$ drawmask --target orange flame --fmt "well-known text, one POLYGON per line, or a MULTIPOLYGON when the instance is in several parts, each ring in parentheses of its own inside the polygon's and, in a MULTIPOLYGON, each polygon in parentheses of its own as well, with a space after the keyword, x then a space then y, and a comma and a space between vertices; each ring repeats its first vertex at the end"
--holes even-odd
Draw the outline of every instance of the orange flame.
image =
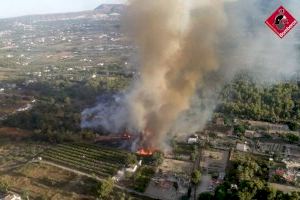
POLYGON ((141 148, 141 150, 140 148, 137 152, 138 155, 143 156, 152 156, 154 152, 153 150, 141 148))

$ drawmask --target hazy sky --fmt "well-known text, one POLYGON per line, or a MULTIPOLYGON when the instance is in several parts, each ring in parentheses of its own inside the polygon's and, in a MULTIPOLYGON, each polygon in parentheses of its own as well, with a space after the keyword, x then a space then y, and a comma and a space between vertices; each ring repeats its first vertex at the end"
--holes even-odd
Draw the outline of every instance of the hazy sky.
POLYGON ((25 15, 32 14, 39 14, 52 13, 67 12, 87 10, 90 10, 95 8, 102 3, 117 3, 124 2, 124 0, 0 0, 0 18, 12 17, 25 15))

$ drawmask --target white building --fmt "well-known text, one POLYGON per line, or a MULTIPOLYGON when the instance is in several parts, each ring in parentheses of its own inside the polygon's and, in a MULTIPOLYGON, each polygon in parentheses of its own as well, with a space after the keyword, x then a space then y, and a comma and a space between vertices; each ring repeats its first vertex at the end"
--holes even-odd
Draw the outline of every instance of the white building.
POLYGON ((198 135, 194 134, 196 135, 193 135, 189 137, 187 142, 189 143, 187 144, 194 144, 198 143, 199 140, 198 135))
POLYGON ((124 178, 125 174, 124 170, 119 170, 115 176, 111 178, 114 179, 112 180, 118 182, 124 178))
POLYGON ((138 168, 138 167, 142 166, 142 160, 141 160, 138 162, 139 163, 128 168, 123 168, 123 169, 118 171, 116 175, 112 178, 114 181, 118 182, 123 179, 124 179, 126 173, 130 173, 132 174, 136 172, 138 168))
POLYGON ((25 105, 27 106, 17 109, 17 112, 22 112, 30 110, 32 107, 32 105, 30 104, 25 105))
POLYGON ((247 152, 251 149, 250 148, 247 144, 248 143, 237 143, 236 149, 239 151, 247 152))
POLYGON ((21 199, 20 195, 13 193, 9 193, 8 195, 3 198, 0 199, 1 200, 22 200, 22 197, 21 199))
POLYGON ((138 165, 135 165, 129 168, 126 168, 125 171, 131 173, 135 173, 138 167, 138 165))
POLYGON ((255 133, 255 131, 250 130, 246 130, 245 132, 245 136, 249 138, 250 138, 254 137, 255 133))

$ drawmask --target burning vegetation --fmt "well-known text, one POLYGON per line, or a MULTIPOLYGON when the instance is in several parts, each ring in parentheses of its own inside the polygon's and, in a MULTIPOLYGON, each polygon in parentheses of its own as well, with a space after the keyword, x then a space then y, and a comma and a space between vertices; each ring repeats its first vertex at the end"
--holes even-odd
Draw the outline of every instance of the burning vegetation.
MULTIPOLYGON (((162 1, 136 0, 128 0, 129 4, 123 18, 123 27, 137 47, 139 58, 134 60, 139 61, 135 81, 129 89, 115 95, 111 95, 96 107, 83 112, 84 122, 89 122, 89 113, 96 113, 90 123, 83 123, 84 127, 103 127, 107 132, 114 133, 119 132, 125 127, 138 138, 141 133, 143 139, 133 143, 132 152, 143 149, 142 154, 150 149, 162 149, 168 140, 169 135, 200 131, 212 114, 218 101, 218 92, 222 89, 223 85, 232 79, 236 73, 242 70, 248 70, 257 74, 268 74, 267 80, 275 72, 282 68, 280 64, 282 57, 292 57, 285 68, 294 69, 296 57, 293 45, 277 48, 283 44, 266 35, 264 24, 249 27, 249 19, 254 16, 264 20, 265 16, 258 1, 241 1, 229 0, 166 0, 162 1), (269 44, 274 44, 274 48, 266 48, 269 44), (249 12, 250 8, 256 11, 255 14, 249 12), (258 49, 260 54, 252 53, 258 49)), ((284 45, 292 44, 291 40, 284 45)))
POLYGON ((130 120, 134 122, 133 127, 138 130, 147 130, 142 132, 143 138, 140 145, 152 148, 160 148, 164 145, 168 133, 180 115, 185 111, 189 109, 191 100, 206 74, 214 71, 218 69, 218 59, 216 51, 216 46, 217 34, 222 27, 221 24, 223 20, 222 2, 216 1, 206 2, 205 5, 199 4, 194 1, 170 0, 159 1, 137 0, 132 0, 125 16, 125 23, 129 34, 140 49, 140 77, 132 89, 127 96, 127 104, 129 112, 130 120), (200 24, 206 25, 204 30, 199 24, 200 24))
POLYGON ((137 153, 139 156, 145 157, 152 156, 155 151, 150 149, 148 149, 142 148, 138 150, 137 153))

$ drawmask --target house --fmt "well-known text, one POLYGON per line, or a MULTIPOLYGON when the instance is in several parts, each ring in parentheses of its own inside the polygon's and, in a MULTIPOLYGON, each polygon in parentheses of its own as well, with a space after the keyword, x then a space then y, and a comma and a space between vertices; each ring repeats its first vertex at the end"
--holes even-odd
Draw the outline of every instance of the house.
POLYGON ((246 144, 248 143, 237 143, 236 148, 239 152, 240 151, 246 152, 250 151, 250 147, 246 144))
POLYGON ((226 133, 218 132, 216 132, 216 136, 219 138, 224 138, 228 135, 226 133))
POLYGON ((125 174, 124 170, 120 170, 116 173, 118 174, 112 177, 113 181, 114 181, 118 182, 124 178, 125 174))
POLYGON ((281 161, 284 163, 285 163, 286 167, 289 168, 300 168, 300 162, 289 160, 288 160, 285 159, 281 161))
POLYGON ((22 108, 17 109, 17 112, 22 112, 30 110, 32 107, 32 105, 30 104, 28 104, 24 107, 20 107, 22 108))
POLYGON ((263 134, 258 132, 255 132, 254 136, 252 137, 257 138, 262 138, 263 136, 263 134))
POLYGON ((231 190, 238 190, 238 186, 235 184, 231 184, 231 190))
POLYGON ((0 200, 22 200, 21 196, 17 194, 13 193, 10 193, 5 196, 6 197, 0 198, 0 200))
POLYGON ((133 165, 132 167, 124 169, 126 170, 124 171, 131 173, 135 173, 138 167, 138 165, 133 165))
POLYGON ((220 172, 218 178, 220 180, 224 180, 225 176, 225 173, 224 172, 220 172))
POLYGON ((189 137, 187 142, 189 143, 187 144, 194 144, 198 143, 199 140, 198 135, 195 134, 189 137))
POLYGON ((142 160, 139 160, 138 164, 134 165, 129 168, 126 168, 125 171, 131 173, 135 173, 138 168, 138 167, 142 166, 142 160))
POLYGON ((142 161, 141 159, 138 163, 138 166, 142 166, 142 161))
POLYGON ((245 131, 245 136, 249 138, 260 138, 264 136, 260 133, 256 131, 248 130, 245 131))
POLYGON ((255 131, 250 130, 246 130, 245 133, 245 137, 252 138, 254 137, 255 133, 255 131))
POLYGON ((125 177, 126 172, 129 173, 135 173, 137 171, 138 167, 142 166, 142 160, 140 160, 137 165, 134 165, 129 168, 126 168, 118 171, 116 175, 112 178, 114 181, 119 182, 121 180, 125 177))
POLYGON ((203 130, 209 134, 210 133, 214 133, 218 135, 220 132, 220 135, 218 136, 222 137, 229 136, 233 135, 233 128, 228 126, 229 127, 218 125, 210 125, 212 126, 207 126, 205 130, 203 130))

